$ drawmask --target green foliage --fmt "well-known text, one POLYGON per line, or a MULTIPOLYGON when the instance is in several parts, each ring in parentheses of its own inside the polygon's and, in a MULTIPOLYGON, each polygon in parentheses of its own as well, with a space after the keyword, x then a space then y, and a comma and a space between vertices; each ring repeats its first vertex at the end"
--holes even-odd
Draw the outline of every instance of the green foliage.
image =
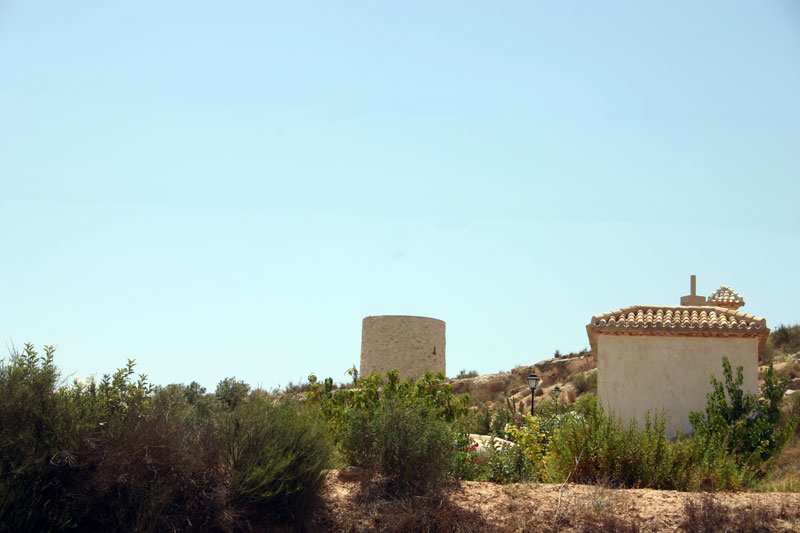
POLYGON ((31 344, 26 344, 23 352, 12 351, 8 360, 0 360, 0 531, 47 531, 67 528, 75 524, 68 499, 64 495, 66 479, 60 474, 74 459, 67 451, 75 446, 81 435, 80 428, 74 429, 72 412, 66 398, 57 388, 60 374, 53 363, 53 347, 45 345, 45 354, 40 356, 31 344))
POLYGON ((560 427, 553 434, 550 453, 550 467, 555 480, 562 480, 568 477, 575 482, 592 483, 602 482, 621 487, 645 487, 665 489, 686 489, 687 475, 682 469, 685 465, 680 460, 664 435, 664 417, 647 418, 644 426, 640 431, 633 420, 627 426, 604 411, 593 395, 586 395, 580 400, 575 412, 564 417, 560 427))
POLYGON ((450 385, 443 383, 444 375, 427 373, 418 380, 400 380, 397 370, 386 373, 386 383, 382 385, 381 375, 374 375, 358 378, 354 388, 334 390, 328 384, 328 380, 323 384, 318 383, 315 376, 310 376, 309 406, 317 406, 329 421, 343 457, 352 464, 374 469, 383 475, 391 489, 401 492, 425 491, 434 482, 443 478, 450 466, 449 450, 452 446, 452 432, 450 424, 462 421, 468 412, 469 396, 455 397, 450 385))
POLYGON ((250 509, 254 514, 275 522, 300 522, 309 506, 313 504, 324 481, 323 471, 330 463, 331 451, 326 422, 313 414, 306 411, 296 404, 285 401, 273 405, 268 398, 251 398, 251 400, 226 417, 221 434, 225 458, 233 473, 233 490, 235 499, 250 509))
POLYGON ((347 438, 343 443, 346 457, 354 464, 372 469, 381 474, 387 482, 388 488, 397 493, 407 494, 424 493, 444 479, 451 465, 450 449, 453 441, 453 435, 448 424, 431 407, 419 402, 404 402, 397 398, 391 398, 382 403, 370 420, 366 421, 363 416, 357 415, 351 418, 352 427, 348 424, 347 438), (360 436, 353 430, 365 430, 360 436))
POLYGON ((457 428, 461 431, 466 433, 489 434, 491 430, 492 412, 486 404, 481 403, 472 410, 457 424, 457 428))
POLYGON ((707 405, 705 413, 693 412, 690 416, 690 420, 696 432, 696 437, 709 450, 723 450, 737 457, 740 463, 754 470, 779 453, 794 431, 797 419, 781 424, 781 416, 780 405, 787 387, 788 379, 779 380, 776 376, 771 364, 764 376, 765 383, 763 388, 764 402, 760 401, 757 395, 743 391, 743 367, 737 367, 735 378, 728 357, 722 357, 724 382, 712 375, 710 379, 713 391, 707 395, 707 405))
POLYGON ((526 414, 516 414, 512 419, 503 429, 505 439, 511 442, 497 445, 486 451, 482 459, 486 466, 484 480, 503 484, 517 482, 546 481, 549 476, 547 471, 546 456, 550 437, 541 429, 542 417, 526 414))
POLYGON ((575 388, 578 394, 591 393, 597 393, 597 383, 598 375, 596 371, 587 374, 583 373, 577 374, 570 382, 575 388))
POLYGON ((225 480, 217 466, 220 462, 219 453, 213 442, 213 432, 208 425, 192 424, 193 410, 183 397, 161 394, 156 397, 141 416, 127 419, 122 423, 112 423, 95 433, 79 451, 80 465, 78 472, 82 480, 77 500, 89 511, 79 522, 80 529, 111 531, 116 530, 176 530, 184 527, 188 516, 197 528, 209 528, 215 524, 221 502, 216 497, 217 487, 224 486, 225 480))
POLYGON ((353 388, 333 390, 332 379, 327 378, 323 384, 319 384, 315 375, 309 376, 310 387, 308 394, 308 407, 318 407, 326 418, 330 421, 337 440, 342 436, 345 424, 356 413, 361 413, 370 421, 378 410, 387 400, 396 400, 401 403, 418 404, 426 407, 433 411, 436 416, 448 422, 456 422, 467 416, 470 399, 468 393, 458 397, 453 394, 451 385, 443 383, 445 378, 442 373, 426 373, 418 381, 410 380, 400 381, 398 371, 389 371, 386 375, 386 383, 382 386, 382 377, 376 374, 358 378, 353 388))
MULTIPOLYGON (((785 398, 782 414, 783 412, 782 420, 784 425, 788 425, 792 423, 793 420, 800 420, 800 393, 795 393, 785 398)), ((800 422, 795 425, 795 435, 800 435, 800 422)))
POLYGON ((478 444, 472 441, 467 433, 463 432, 457 432, 454 445, 450 447, 451 457, 451 463, 448 475, 451 479, 471 481, 485 480, 485 466, 478 456, 478 444))
POLYGON ((75 379, 71 386, 61 386, 50 346, 42 357, 28 344, 23 353, 13 352, 8 360, 0 361, 0 531, 51 531, 72 528, 91 531, 194 530, 236 529, 252 521, 260 524, 299 519, 320 487, 322 469, 329 463, 330 448, 326 423, 297 405, 272 405, 266 397, 246 394, 250 386, 230 378, 222 382, 215 395, 210 395, 197 383, 154 388, 144 375, 135 376, 133 361, 99 381, 75 379))
POLYGON ((546 455, 549 447, 549 436, 543 428, 544 419, 540 416, 534 416, 527 414, 515 414, 503 429, 503 438, 494 439, 484 447, 472 442, 466 434, 460 434, 453 449, 453 463, 450 476, 456 479, 475 481, 486 481, 505 484, 519 482, 545 481, 549 479, 549 475, 546 455))
POLYGON ((610 483, 617 486, 684 490, 701 489, 722 490, 739 489, 749 485, 765 471, 767 462, 778 454, 794 430, 796 420, 782 421, 780 407, 787 381, 779 381, 770 367, 765 375, 764 401, 759 401, 758 396, 744 392, 742 368, 738 368, 734 378, 729 361, 723 359, 724 383, 711 376, 713 392, 709 393, 706 413, 692 413, 690 418, 697 434, 689 438, 681 436, 672 444, 665 438, 663 416, 647 417, 644 427, 639 429, 633 420, 628 425, 603 412, 593 395, 586 395, 577 405, 574 414, 564 417, 559 427, 554 430, 549 455, 551 468, 555 479, 565 479, 569 474, 574 481, 610 483))
POLYGON ((234 410, 238 407, 243 404, 250 391, 250 386, 243 381, 237 380, 233 377, 228 377, 219 382, 216 388, 215 394, 216 398, 226 406, 228 410, 234 410))
POLYGON ((763 361, 767 363, 771 363, 776 355, 788 354, 792 354, 800 352, 800 324, 791 326, 781 325, 774 329, 770 334, 763 352, 762 357, 763 361))
POLYGON ((664 436, 663 417, 648 418, 643 428, 621 422, 603 411, 591 393, 575 404, 559 404, 543 399, 536 404, 536 416, 527 415, 522 404, 510 400, 469 410, 470 395, 455 396, 441 374, 427 374, 418 380, 400 380, 397 371, 355 379, 353 388, 337 388, 330 378, 320 381, 310 375, 305 403, 278 402, 234 378, 225 378, 211 395, 197 383, 153 387, 143 374, 136 375, 133 360, 112 374, 63 386, 49 346, 41 356, 30 344, 0 363, 0 531, 92 530, 205 530, 261 527, 290 522, 300 527, 323 483, 322 472, 330 463, 333 442, 347 462, 375 470, 393 493, 408 495, 423 493, 447 477, 498 482, 553 481, 601 482, 617 486, 688 490, 740 489, 760 480, 795 429, 800 409, 800 400, 782 402, 787 380, 777 378, 771 367, 766 371, 762 399, 742 391, 742 368, 734 373, 725 358, 722 382, 713 377, 706 412, 691 414, 696 434, 669 442, 664 436), (515 443, 482 448, 469 440, 469 432, 497 435, 515 443))

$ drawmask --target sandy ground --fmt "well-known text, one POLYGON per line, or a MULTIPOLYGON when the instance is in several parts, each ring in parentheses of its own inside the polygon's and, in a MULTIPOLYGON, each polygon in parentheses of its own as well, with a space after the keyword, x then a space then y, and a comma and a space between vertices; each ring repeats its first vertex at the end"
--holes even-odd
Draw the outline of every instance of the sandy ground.
POLYGON ((434 496, 399 499, 388 498, 371 482, 344 480, 334 471, 328 474, 321 507, 313 529, 319 531, 464 531, 530 532, 621 531, 761 531, 800 532, 800 494, 782 493, 723 493, 709 494, 639 489, 616 490, 597 486, 532 484, 499 485, 480 482, 453 483, 434 496))

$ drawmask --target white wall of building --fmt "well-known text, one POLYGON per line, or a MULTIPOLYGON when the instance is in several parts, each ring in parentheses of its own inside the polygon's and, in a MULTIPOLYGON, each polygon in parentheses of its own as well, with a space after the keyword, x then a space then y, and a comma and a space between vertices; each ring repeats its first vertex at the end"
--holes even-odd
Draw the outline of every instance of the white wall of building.
POLYGON ((706 394, 711 391, 710 375, 714 374, 719 380, 723 380, 722 357, 727 355, 735 372, 737 366, 744 366, 744 390, 754 393, 758 392, 758 338, 743 338, 640 336, 599 334, 597 346, 598 374, 598 397, 604 408, 626 421, 636 419, 642 428, 648 409, 653 413, 664 409, 667 437, 673 437, 678 429, 686 434, 694 431, 688 419, 690 411, 705 411, 706 394))

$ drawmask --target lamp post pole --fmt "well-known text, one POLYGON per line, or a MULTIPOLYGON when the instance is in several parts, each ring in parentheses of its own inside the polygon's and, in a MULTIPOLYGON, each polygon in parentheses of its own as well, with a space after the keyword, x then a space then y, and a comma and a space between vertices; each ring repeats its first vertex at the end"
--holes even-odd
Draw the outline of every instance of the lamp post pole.
POLYGON ((555 406, 555 413, 558 414, 558 399, 560 395, 562 389, 558 386, 556 386, 551 393, 555 406))
POLYGON ((540 377, 534 373, 531 373, 527 379, 529 387, 531 390, 531 415, 535 414, 534 413, 535 391, 539 383, 540 377))

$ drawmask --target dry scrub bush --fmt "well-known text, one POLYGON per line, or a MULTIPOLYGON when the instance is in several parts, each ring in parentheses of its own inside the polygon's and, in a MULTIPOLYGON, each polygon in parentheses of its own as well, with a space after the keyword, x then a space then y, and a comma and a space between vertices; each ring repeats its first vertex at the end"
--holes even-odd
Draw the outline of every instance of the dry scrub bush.
POLYGON ((453 445, 454 437, 448 424, 436 415, 433 410, 420 403, 408 403, 392 399, 385 402, 372 414, 356 411, 348 418, 343 444, 344 455, 351 464, 368 468, 378 472, 385 480, 390 491, 399 494, 414 494, 425 493, 443 481, 451 465, 450 450, 453 445))
POLYGON ((796 524, 800 516, 800 511, 796 509, 790 510, 784 507, 778 510, 763 504, 752 503, 741 507, 728 506, 712 495, 706 494, 699 497, 687 500, 684 506, 684 518, 679 526, 685 531, 695 533, 716 533, 720 532, 743 533, 767 533, 779 530, 787 530, 787 528, 778 525, 779 520, 789 524, 796 524))
POLYGON ((768 339, 761 358, 768 363, 773 361, 776 356, 800 352, 800 325, 787 326, 785 325, 780 325, 771 332, 768 339))
POLYGON ((252 399, 225 418, 220 432, 221 445, 226 463, 232 472, 232 495, 234 502, 244 507, 256 523, 288 523, 301 524, 314 504, 324 482, 323 470, 329 466, 332 448, 328 438, 327 423, 314 413, 309 413, 299 405, 285 401, 274 404, 268 399, 252 399))
POLYGON ((570 382, 574 387, 578 394, 593 393, 597 393, 597 380, 598 376, 596 371, 577 374, 570 382))
POLYGON ((297 407, 273 406, 262 394, 247 396, 247 386, 232 379, 222 381, 219 396, 207 395, 198 384, 152 388, 144 375, 134 378, 133 361, 100 381, 77 382, 72 386, 60 385, 51 347, 41 357, 29 344, 22 354, 13 352, 8 360, 0 362, 0 531, 54 531, 72 528, 82 531, 236 531, 258 522, 259 527, 289 521, 298 524, 320 486, 321 474, 329 456, 326 429, 297 407))

